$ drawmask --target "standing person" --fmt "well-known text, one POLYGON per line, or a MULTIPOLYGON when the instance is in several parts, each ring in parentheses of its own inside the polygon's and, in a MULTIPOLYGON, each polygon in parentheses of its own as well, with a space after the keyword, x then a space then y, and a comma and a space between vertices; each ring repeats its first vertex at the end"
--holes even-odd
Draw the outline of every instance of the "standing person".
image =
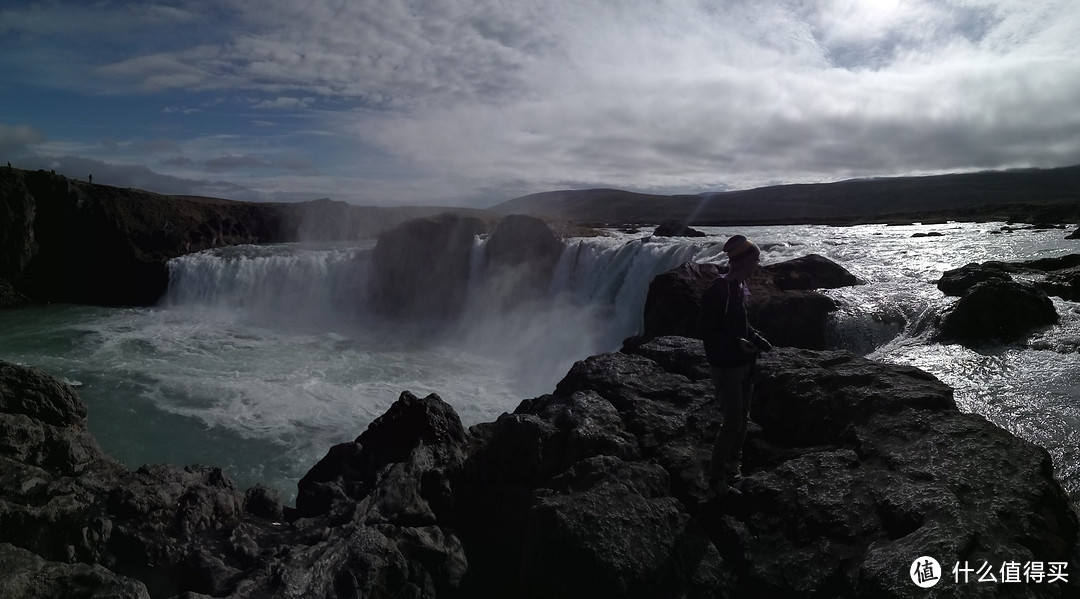
POLYGON ((714 443, 709 469, 709 487, 715 494, 725 493, 729 484, 741 477, 740 462, 747 425, 753 388, 752 375, 758 352, 771 349, 771 344, 749 325, 745 302, 750 293, 746 283, 760 262, 760 249, 743 235, 735 235, 726 242, 723 249, 728 254, 729 271, 717 279, 703 293, 699 317, 699 333, 703 340, 712 380, 723 417, 723 422, 714 443))

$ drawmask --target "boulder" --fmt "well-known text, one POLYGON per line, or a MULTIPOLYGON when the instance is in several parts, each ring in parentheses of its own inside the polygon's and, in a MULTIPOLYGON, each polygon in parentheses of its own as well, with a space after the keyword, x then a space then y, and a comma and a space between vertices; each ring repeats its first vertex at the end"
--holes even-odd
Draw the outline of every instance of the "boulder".
POLYGON ((373 276, 368 300, 376 311, 394 317, 437 321, 457 317, 464 309, 467 296, 472 252, 478 235, 486 232, 486 225, 480 218, 444 214, 438 216, 411 220, 381 234, 372 255, 373 276))
POLYGON ((1031 284, 1009 280, 992 279, 974 285, 941 317, 940 336, 941 341, 974 344, 997 341, 1008 343, 1025 341, 1036 330, 1058 323, 1059 317, 1053 303, 1045 292, 1031 284))
POLYGON ((961 296, 971 288, 980 283, 988 281, 1011 281, 1008 266, 1001 262, 987 262, 982 264, 976 263, 970 263, 962 267, 945 271, 937 283, 937 287, 945 294, 951 296, 961 296))
POLYGON ((644 308, 644 339, 651 339, 666 335, 692 337, 699 337, 697 329, 698 314, 700 310, 701 296, 710 283, 726 271, 716 264, 687 262, 676 268, 656 276, 650 283, 644 308))
POLYGON ((1080 301, 1080 266, 1077 267, 1067 268, 1048 273, 1044 280, 1035 284, 1049 295, 1056 296, 1069 301, 1080 301))
POLYGON ((815 254, 808 255, 778 263, 764 266, 762 270, 771 275, 772 281, 779 289, 787 291, 798 290, 831 289, 864 284, 864 282, 841 266, 825 257, 815 254))
MULTIPOLYGON (((835 301, 813 289, 830 288, 861 283, 858 279, 838 265, 821 256, 811 255, 805 257, 761 268, 749 280, 751 294, 748 306, 750 323, 775 345, 824 350, 830 314, 838 308, 835 301)), ((687 263, 654 278, 650 285, 644 311, 644 340, 666 335, 698 337, 697 321, 702 293, 714 279, 724 272, 718 265, 687 263)))
POLYGON ((484 285, 476 298, 486 306, 499 309, 513 308, 531 300, 541 299, 546 296, 554 271, 563 252, 563 245, 545 222, 535 217, 519 215, 510 215, 503 218, 489 237, 485 245, 484 285))
POLYGON ((652 234, 655 237, 706 237, 706 233, 696 230, 683 223, 663 223, 656 228, 652 234))

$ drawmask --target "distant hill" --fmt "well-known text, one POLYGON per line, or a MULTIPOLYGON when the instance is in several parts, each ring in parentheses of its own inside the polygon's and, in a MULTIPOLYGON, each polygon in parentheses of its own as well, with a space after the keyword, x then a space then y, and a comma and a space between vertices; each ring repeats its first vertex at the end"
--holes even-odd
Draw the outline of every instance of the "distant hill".
POLYGON ((507 201, 491 208, 495 212, 541 215, 587 225, 624 224, 651 224, 674 221, 701 226, 735 224, 855 224, 860 223, 947 220, 1003 220, 1061 222, 1080 220, 1080 166, 1050 169, 1032 169, 914 177, 859 179, 832 183, 785 185, 738 191, 669 196, 643 194, 614 189, 568 190, 532 194, 507 201))

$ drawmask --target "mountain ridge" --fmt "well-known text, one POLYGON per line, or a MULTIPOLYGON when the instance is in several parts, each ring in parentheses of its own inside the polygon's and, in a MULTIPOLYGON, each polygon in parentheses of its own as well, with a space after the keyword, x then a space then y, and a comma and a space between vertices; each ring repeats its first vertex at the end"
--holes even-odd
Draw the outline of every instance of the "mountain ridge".
POLYGON ((780 185, 744 190, 672 195, 647 194, 610 188, 549 191, 518 197, 491 207, 494 212, 532 214, 564 219, 579 224, 651 224, 672 221, 701 226, 728 224, 851 224, 921 220, 1064 220, 1080 218, 1080 169, 1080 165, 1050 169, 1022 169, 911 177, 880 177, 824 183, 780 185))

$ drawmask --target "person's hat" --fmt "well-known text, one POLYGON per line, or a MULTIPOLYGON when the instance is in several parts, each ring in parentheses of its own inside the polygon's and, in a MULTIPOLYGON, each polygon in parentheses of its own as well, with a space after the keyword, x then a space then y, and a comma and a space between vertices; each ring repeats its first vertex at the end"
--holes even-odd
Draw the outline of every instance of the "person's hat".
POLYGON ((734 235, 724 244, 723 249, 727 254, 729 262, 739 261, 760 256, 760 249, 752 242, 742 235, 734 235))

